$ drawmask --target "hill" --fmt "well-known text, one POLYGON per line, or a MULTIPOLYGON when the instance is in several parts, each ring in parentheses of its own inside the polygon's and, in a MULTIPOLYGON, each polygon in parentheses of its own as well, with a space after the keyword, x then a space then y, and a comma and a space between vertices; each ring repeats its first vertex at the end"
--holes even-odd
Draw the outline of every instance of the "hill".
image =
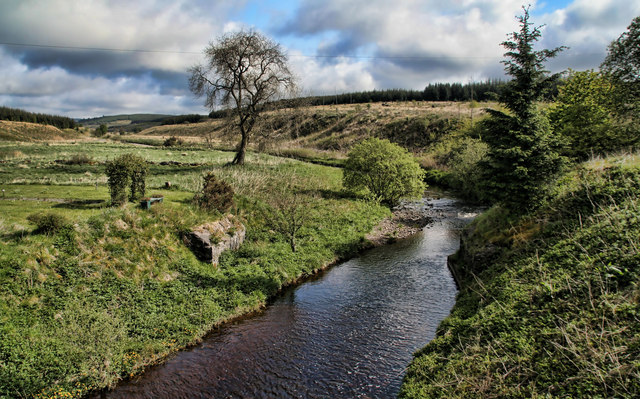
MULTIPOLYGON (((255 151, 307 159, 320 157, 343 158, 354 143, 370 136, 390 139, 420 156, 426 154, 439 143, 473 124, 484 115, 483 107, 496 107, 495 103, 447 102, 428 102, 412 101, 404 102, 292 107, 263 113, 259 122, 255 127, 249 148, 255 151)), ((152 144, 162 144, 165 139, 174 136, 182 138, 185 142, 206 144, 211 147, 229 150, 234 149, 238 138, 234 133, 234 128, 227 119, 209 119, 199 123, 157 126, 146 129, 135 135, 128 135, 124 140, 152 144)))
POLYGON ((18 141, 23 142, 46 141, 71 140, 86 138, 84 134, 76 130, 70 129, 66 129, 62 130, 50 125, 46 125, 24 122, 13 122, 0 120, 0 141, 18 141))
POLYGON ((174 115, 160 114, 122 114, 118 115, 104 116, 95 118, 81 119, 77 122, 90 129, 96 129, 101 125, 105 124, 110 132, 138 132, 151 127, 161 125, 166 118, 174 117, 174 115))

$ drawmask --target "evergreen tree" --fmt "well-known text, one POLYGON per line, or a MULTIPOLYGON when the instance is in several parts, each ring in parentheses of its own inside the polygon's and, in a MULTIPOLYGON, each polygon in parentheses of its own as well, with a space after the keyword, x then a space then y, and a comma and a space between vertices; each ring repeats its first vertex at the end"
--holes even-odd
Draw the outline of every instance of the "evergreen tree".
POLYGON ((614 98, 618 115, 622 121, 627 121, 630 129, 637 137, 638 133, 637 122, 640 116, 640 16, 637 16, 632 22, 621 36, 610 44, 607 57, 601 66, 601 70, 615 81, 616 90, 614 98))
POLYGON ((532 46, 541 36, 540 26, 532 28, 528 8, 524 8, 524 15, 519 17, 520 31, 509 34, 509 39, 501 44, 507 51, 503 63, 507 74, 513 77, 501 93, 500 99, 511 114, 490 110, 490 117, 484 122, 485 132, 482 139, 489 145, 488 159, 482 163, 485 189, 494 199, 515 211, 523 211, 528 208, 535 206, 542 192, 541 188, 557 173, 562 163, 561 158, 556 151, 548 120, 537 108, 537 103, 544 95, 545 91, 558 75, 550 76, 544 68, 544 61, 555 56, 565 47, 548 50, 535 51, 532 46))

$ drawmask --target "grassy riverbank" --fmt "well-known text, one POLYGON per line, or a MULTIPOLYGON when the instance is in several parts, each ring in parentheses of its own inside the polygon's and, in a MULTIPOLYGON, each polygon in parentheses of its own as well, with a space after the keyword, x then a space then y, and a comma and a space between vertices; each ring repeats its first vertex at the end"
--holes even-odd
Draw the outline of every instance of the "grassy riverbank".
POLYGON ((418 353, 408 370, 401 392, 401 398, 526 397, 638 397, 640 393, 640 291, 638 285, 640 274, 640 158, 628 155, 587 162, 567 173, 550 193, 544 207, 535 213, 515 218, 496 206, 480 217, 467 229, 461 250, 454 259, 462 287, 452 313, 441 325, 436 339, 418 353))
POLYGON ((244 168, 223 166, 233 158, 232 153, 194 149, 171 150, 118 144, 93 143, 53 145, 8 143, 0 145, 0 188, 5 190, 0 202, 0 392, 0 397, 32 397, 47 398, 80 397, 90 391, 112 385, 118 380, 132 375, 176 350, 194 343, 215 325, 247 311, 261 307, 278 289, 340 258, 351 256, 365 244, 364 236, 375 224, 390 213, 387 209, 352 198, 341 191, 342 170, 264 155, 250 155, 244 168), (231 211, 246 222, 247 240, 240 250, 223 254, 218 269, 198 261, 182 242, 181 233, 197 224, 220 217, 200 211, 189 202, 201 182, 202 174, 212 171, 235 187, 237 203, 231 211), (107 207, 108 194, 103 162, 126 152, 134 152, 151 162, 147 191, 164 195, 164 202, 144 211, 133 204, 117 209, 107 207), (307 220, 299 234, 296 252, 292 252, 287 237, 274 229, 263 217, 264 209, 272 206, 274 198, 289 195, 304 198, 307 220), (68 227, 49 235, 39 233, 26 217, 40 211, 57 213, 69 221, 68 227), (165 181, 172 182, 172 190, 163 189, 165 181))

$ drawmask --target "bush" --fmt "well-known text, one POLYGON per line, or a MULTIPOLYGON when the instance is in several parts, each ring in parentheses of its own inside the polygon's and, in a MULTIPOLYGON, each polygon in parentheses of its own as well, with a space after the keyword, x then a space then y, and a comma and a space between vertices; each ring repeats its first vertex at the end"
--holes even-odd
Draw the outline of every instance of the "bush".
POLYGON ((129 200, 134 201, 144 196, 146 189, 146 184, 145 180, 148 172, 148 166, 144 158, 131 154, 125 154, 111 161, 107 162, 106 169, 112 204, 115 205, 123 205, 126 201, 126 187, 130 185, 130 193, 129 200))
POLYGON ((204 181, 201 191, 194 196, 194 203, 199 207, 207 211, 216 211, 223 213, 229 210, 233 205, 233 200, 234 190, 229 184, 224 181, 217 178, 214 174, 210 172, 203 177, 204 181))
POLYGON ((84 153, 80 154, 78 154, 72 155, 69 159, 65 161, 65 164, 70 165, 91 165, 95 163, 94 159, 89 155, 84 153))
POLYGON ((623 148, 633 143, 633 137, 626 134, 625 130, 615 124, 615 104, 613 100, 615 88, 609 77, 593 71, 586 71, 580 72, 572 71, 565 85, 560 88, 556 104, 552 109, 549 118, 555 133, 561 136, 565 144, 563 151, 564 155, 584 160, 595 154, 600 155, 623 148))
POLYGON ((32 214, 27 217, 27 220, 33 223, 37 226, 36 232, 48 235, 54 234, 66 227, 70 226, 70 222, 67 218, 62 215, 51 212, 46 213, 40 213, 32 214))
POLYGON ((385 139, 371 138, 355 146, 349 154, 345 164, 343 183, 347 189, 356 190, 365 190, 376 199, 390 206, 396 205, 402 197, 420 197, 426 188, 424 181, 424 172, 411 154, 401 147, 385 139))
POLYGON ((184 140, 180 138, 174 137, 176 136, 171 136, 171 137, 165 140, 163 144, 163 146, 168 147, 176 146, 180 146, 184 144, 184 140))

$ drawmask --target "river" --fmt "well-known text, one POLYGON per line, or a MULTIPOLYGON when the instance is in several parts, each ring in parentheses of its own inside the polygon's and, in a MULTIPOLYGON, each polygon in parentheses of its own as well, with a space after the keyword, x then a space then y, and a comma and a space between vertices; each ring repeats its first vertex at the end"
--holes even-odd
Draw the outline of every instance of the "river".
POLYGON ((405 370, 416 350, 424 346, 434 337, 438 324, 447 316, 455 301, 456 285, 446 265, 446 257, 458 249, 460 229, 475 216, 475 209, 464 207, 454 199, 425 199, 412 205, 425 208, 434 219, 419 235, 367 251, 358 257, 338 265, 307 282, 285 290, 262 312, 228 325, 212 333, 198 346, 182 351, 162 365, 151 368, 142 375, 98 396, 104 398, 389 398, 397 396, 405 370))

